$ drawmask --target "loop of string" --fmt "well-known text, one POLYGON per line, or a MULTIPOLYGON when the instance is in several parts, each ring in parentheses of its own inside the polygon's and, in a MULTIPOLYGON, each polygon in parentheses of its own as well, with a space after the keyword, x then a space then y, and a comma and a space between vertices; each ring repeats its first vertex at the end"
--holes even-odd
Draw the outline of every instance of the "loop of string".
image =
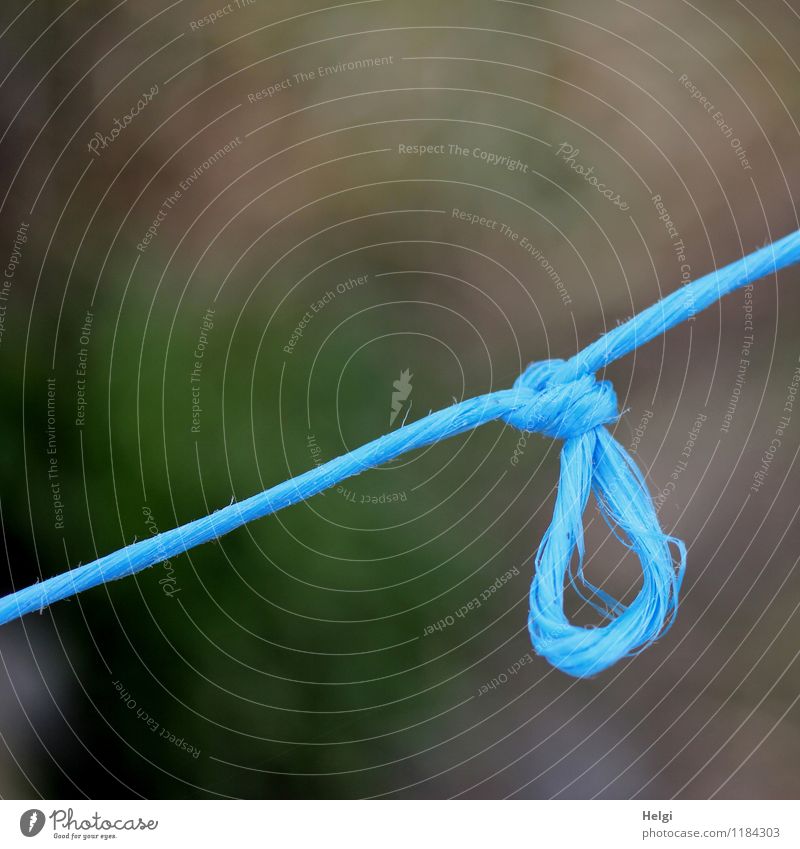
POLYGON ((164 532, 0 599, 0 625, 102 583, 131 575, 225 534, 249 522, 306 499, 350 477, 413 450, 475 428, 490 421, 501 420, 518 429, 564 440, 553 518, 538 547, 530 595, 528 628, 534 649, 556 667, 576 677, 592 676, 623 658, 641 652, 669 628, 675 617, 687 555, 683 543, 663 532, 640 470, 606 427, 619 417, 614 386, 593 376, 597 371, 721 299, 724 295, 800 260, 800 235, 798 231, 676 291, 599 338, 567 361, 547 360, 531 364, 510 388, 467 400, 427 416, 267 490, 170 531, 164 532), (588 581, 584 573, 583 515, 591 492, 611 529, 640 560, 643 580, 634 599, 625 605, 588 581), (571 623, 565 611, 565 589, 568 584, 602 617, 602 624, 586 628, 571 623))
POLYGON ((657 639, 673 622, 687 555, 683 543, 663 533, 645 483, 630 457, 604 426, 618 419, 616 394, 611 384, 585 374, 562 382, 570 366, 559 359, 532 363, 514 383, 520 399, 501 418, 523 431, 533 431, 564 440, 553 519, 539 546, 530 593, 528 628, 534 649, 556 667, 579 678, 594 675, 628 655, 635 654, 657 639), (638 556, 642 569, 642 584, 636 598, 626 606, 585 579, 583 517, 590 493, 594 494, 600 512, 623 543, 638 556), (599 627, 582 627, 571 624, 564 609, 566 581, 604 620, 599 627), (677 564, 673 563, 673 547, 677 555, 677 564))

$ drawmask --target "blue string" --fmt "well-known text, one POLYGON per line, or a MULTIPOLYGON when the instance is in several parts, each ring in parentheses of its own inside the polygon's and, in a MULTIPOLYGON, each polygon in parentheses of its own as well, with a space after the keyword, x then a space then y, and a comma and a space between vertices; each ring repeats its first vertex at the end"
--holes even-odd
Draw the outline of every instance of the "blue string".
POLYGON ((662 531, 644 479, 628 454, 604 426, 619 419, 616 395, 610 382, 595 380, 594 373, 704 309, 731 292, 800 260, 800 235, 800 230, 676 291, 609 332, 566 361, 550 360, 531 364, 512 387, 461 402, 416 421, 263 492, 184 525, 129 546, 0 599, 0 625, 102 583, 131 575, 224 535, 245 524, 306 499, 360 472, 380 465, 407 452, 501 419, 520 430, 539 433, 564 440, 553 519, 539 546, 530 594, 529 632, 535 651, 561 670, 579 678, 596 674, 623 658, 642 651, 668 629, 675 618, 686 559, 685 544, 662 531), (637 596, 625 605, 590 583, 584 575, 583 514, 591 491, 613 532, 640 558, 643 580, 637 596), (601 626, 581 627, 570 623, 563 606, 566 582, 603 617, 601 626))

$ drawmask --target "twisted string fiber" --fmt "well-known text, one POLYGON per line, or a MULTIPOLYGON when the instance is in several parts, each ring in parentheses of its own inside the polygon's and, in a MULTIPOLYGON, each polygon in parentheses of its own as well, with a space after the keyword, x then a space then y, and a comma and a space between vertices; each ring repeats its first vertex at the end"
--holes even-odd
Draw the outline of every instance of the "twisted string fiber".
POLYGON ((308 498, 348 478, 418 448, 499 420, 522 430, 564 440, 553 519, 538 548, 530 594, 529 632, 534 650, 562 671, 580 678, 596 674, 625 657, 642 651, 668 629, 675 618, 686 559, 685 544, 662 531, 645 482, 630 456, 605 427, 620 417, 612 384, 595 379, 594 373, 701 311, 733 291, 800 260, 800 230, 678 290, 610 331, 568 360, 548 360, 531 364, 510 388, 478 396, 432 414, 258 494, 175 529, 157 535, 0 599, 0 625, 97 585, 131 575, 226 534, 240 526, 308 498), (600 511, 619 538, 639 557, 643 578, 639 592, 630 604, 623 604, 589 582, 584 575, 583 515, 590 492, 594 492, 600 511), (580 628, 569 621, 563 607, 566 582, 602 616, 602 625, 580 628))

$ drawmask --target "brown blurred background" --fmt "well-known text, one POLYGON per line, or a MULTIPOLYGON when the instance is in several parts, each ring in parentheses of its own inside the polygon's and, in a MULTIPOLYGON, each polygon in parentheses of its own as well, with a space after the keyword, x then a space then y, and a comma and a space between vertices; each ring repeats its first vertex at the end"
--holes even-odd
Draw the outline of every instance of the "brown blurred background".
MULTIPOLYGON (((530 360, 566 356, 679 285, 797 228, 800 8, 796 2, 436 2, 376 0, 329 5, 307 2, 52 2, 7 3, 1 12, 3 285, 0 515, 4 541, 3 593, 31 583, 256 492, 457 399, 509 385, 530 360)), ((799 408, 786 403, 798 381, 800 272, 794 268, 743 291, 610 368, 624 414, 614 432, 645 469, 665 527, 689 546, 688 571, 677 624, 653 649, 592 680, 572 681, 532 654, 525 626, 532 555, 550 519, 559 445, 494 424, 403 459, 182 557, 0 629, 0 793, 6 797, 607 797, 796 797, 800 792, 798 493, 799 408)), ((590 507, 587 517, 590 577, 620 598, 636 592, 638 570, 590 507)))

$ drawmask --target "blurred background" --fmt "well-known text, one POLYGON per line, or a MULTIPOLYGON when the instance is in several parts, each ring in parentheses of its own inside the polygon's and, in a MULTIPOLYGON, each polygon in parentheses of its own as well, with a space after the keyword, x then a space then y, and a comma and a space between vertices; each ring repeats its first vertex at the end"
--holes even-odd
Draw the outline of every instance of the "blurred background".
MULTIPOLYGON (((461 398, 509 386, 528 361, 569 355, 669 291, 799 227, 800 6, 793 0, 679 3, 362 0, 332 4, 309 0, 23 2, 0 10, 2 260, 0 291, 2 593, 9 592, 243 498, 461 398)), ((5 797, 243 797, 790 798, 800 796, 800 594, 798 512, 800 270, 790 269, 737 294, 609 368, 624 412, 614 432, 645 470, 665 528, 688 543, 688 570, 677 623, 653 649, 591 680, 572 680, 533 654, 525 626, 533 552, 551 516, 560 445, 497 423, 413 454, 171 561, 0 628, 0 792, 5 797)), ((592 502, 586 516, 589 576, 617 598, 630 599, 638 588, 639 568, 599 520, 592 502)))

